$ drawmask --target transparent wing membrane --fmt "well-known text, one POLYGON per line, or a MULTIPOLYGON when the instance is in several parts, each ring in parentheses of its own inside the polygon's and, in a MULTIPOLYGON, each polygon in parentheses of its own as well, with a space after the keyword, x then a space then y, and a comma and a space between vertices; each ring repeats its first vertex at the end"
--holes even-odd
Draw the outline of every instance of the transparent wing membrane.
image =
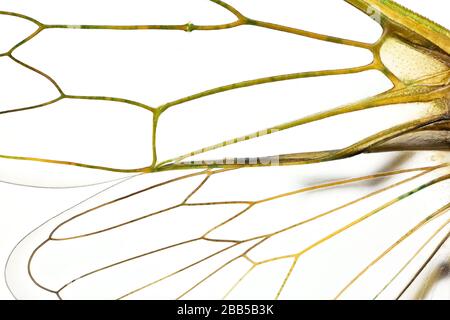
MULTIPOLYGON (((241 1, 200 0, 153 2, 150 17, 124 10, 120 19, 103 10, 96 16, 73 3, 83 19, 66 18, 57 4, 54 13, 44 13, 41 6, 5 6, 0 13, 0 23, 18 24, 18 40, 8 37, 0 57, 0 71, 20 74, 19 80, 0 77, 5 92, 0 99, 0 136, 13 138, 0 140, 0 180, 14 184, 60 188, 81 186, 114 181, 114 185, 47 221, 22 240, 10 255, 5 273, 8 286, 16 298, 82 299, 376 299, 429 298, 441 290, 448 259, 448 236, 450 231, 449 106, 449 31, 391 1, 336 1, 323 18, 310 21, 311 13, 294 14, 295 1, 241 1), (354 24, 369 24, 368 33, 345 36, 350 30, 334 25, 330 12, 348 14, 354 24), (17 96, 18 87, 31 93, 17 96)), ((316 12, 322 8, 318 1, 307 9, 316 12)))
MULTIPOLYGON (((408 160, 394 170, 356 177, 350 172, 335 170, 346 160, 296 167, 281 167, 275 173, 272 167, 194 172, 184 175, 170 173, 142 175, 120 185, 54 219, 36 231, 16 248, 8 268, 9 280, 14 292, 20 297, 21 292, 39 296, 44 292, 35 285, 62 298, 200 298, 322 298, 347 297, 373 298, 382 290, 382 298, 394 298, 413 275, 414 268, 405 267, 399 278, 394 276, 412 256, 415 265, 421 262, 448 230, 448 195, 438 191, 448 188, 448 167, 424 157, 408 154, 408 160), (338 172, 342 177, 311 181, 323 175, 329 177, 338 172), (237 188, 226 194, 221 187, 225 184, 237 188), (272 274, 279 275, 267 283, 263 280, 272 274), (259 185, 252 190, 251 180, 259 185), (410 168, 413 163, 424 167, 410 168), (248 178, 242 186, 243 174, 248 178), (163 197, 167 192, 173 196, 163 197), (384 285, 391 281, 385 290, 384 285)), ((365 155, 351 160, 361 173, 370 170, 376 162, 368 162, 379 155, 365 155)), ((385 158, 379 156, 378 163, 383 163, 385 158)))

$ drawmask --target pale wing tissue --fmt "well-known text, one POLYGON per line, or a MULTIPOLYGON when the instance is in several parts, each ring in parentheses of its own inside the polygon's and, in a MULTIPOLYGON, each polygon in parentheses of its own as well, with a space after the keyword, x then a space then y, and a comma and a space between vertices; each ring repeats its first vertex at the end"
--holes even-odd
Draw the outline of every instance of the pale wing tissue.
POLYGON ((450 32, 444 27, 391 1, 368 0, 324 1, 230 1, 211 0, 135 2, 122 6, 119 1, 95 4, 112 10, 92 10, 74 1, 69 10, 55 5, 50 14, 47 3, 1 4, 0 25, 7 35, 0 45, 0 80, 3 88, 0 100, 0 134, 5 138, 0 143, 0 179, 11 188, 47 188, 48 194, 66 188, 76 195, 86 188, 97 188, 94 195, 61 212, 47 212, 48 220, 21 240, 9 256, 5 270, 6 284, 14 297, 44 299, 413 299, 448 298, 450 212, 449 128, 450 32))

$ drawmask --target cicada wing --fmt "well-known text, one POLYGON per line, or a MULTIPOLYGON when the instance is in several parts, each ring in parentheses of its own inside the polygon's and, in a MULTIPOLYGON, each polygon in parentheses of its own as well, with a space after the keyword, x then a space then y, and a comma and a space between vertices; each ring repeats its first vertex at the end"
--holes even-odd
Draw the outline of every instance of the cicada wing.
POLYGON ((372 172, 371 167, 385 164, 387 157, 395 158, 401 155, 368 155, 334 162, 292 167, 247 168, 224 171, 195 171, 182 175, 175 173, 141 175, 110 189, 53 219, 25 239, 12 254, 7 270, 8 283, 18 298, 57 297, 65 299, 94 298, 251 298, 334 298, 355 277, 409 230, 415 230, 366 271, 341 296, 371 298, 391 282, 383 297, 392 297, 416 269, 417 265, 449 227, 444 226, 417 258, 393 281, 393 276, 430 236, 449 219, 447 212, 433 214, 450 201, 446 192, 449 183, 445 179, 429 186, 430 182, 445 176, 448 167, 442 167, 427 154, 409 154, 400 165, 385 172, 372 172))
MULTIPOLYGON (((174 0, 166 3, 146 4, 152 7, 144 17, 129 12, 143 5, 138 1, 125 10, 116 5, 108 4, 108 11, 98 2, 88 10, 80 4, 71 4, 73 11, 57 6, 50 11, 44 10, 46 3, 25 8, 14 4, 5 5, 0 16, 7 21, 5 28, 17 38, 5 43, 7 55, 1 57, 0 78, 5 92, 0 99, 0 135, 7 138, 0 140, 0 180, 19 184, 58 187, 78 186, 117 179, 151 166, 157 153, 159 162, 242 134, 249 134, 312 112, 317 112, 319 107, 329 107, 361 98, 381 92, 388 87, 380 74, 360 75, 333 82, 346 81, 348 97, 337 90, 320 101, 312 93, 313 89, 298 90, 306 81, 270 85, 227 94, 191 102, 189 106, 167 111, 159 120, 156 142, 158 151, 152 143, 155 126, 154 111, 157 107, 194 93, 245 80, 294 72, 351 67, 371 63, 371 54, 365 50, 325 43, 307 38, 260 28, 239 28, 217 32, 180 33, 176 32, 114 32, 110 30, 78 30, 82 24, 137 25, 141 23, 184 23, 194 18, 197 24, 220 24, 232 22, 234 18, 231 13, 211 1, 194 1, 187 6, 186 1, 174 0), (45 23, 56 23, 62 28, 39 29, 24 36, 12 21, 38 27, 45 23), (299 110, 298 99, 306 99, 305 93, 315 100, 299 110), (354 86, 365 82, 380 83, 380 87, 354 86), (325 52, 335 59, 313 59, 325 52), (65 19, 77 20, 78 25, 63 24, 65 19), (246 49, 234 50, 235 43, 240 43, 246 49), (185 48, 189 53, 184 59, 179 51, 185 48), (234 68, 234 61, 240 61, 240 68, 234 68), (174 127, 183 134, 173 134, 174 127), (172 7, 185 8, 173 12, 172 7), (78 13, 70 19, 65 15, 78 13), (220 67, 217 61, 226 61, 220 67), (283 97, 283 106, 278 102, 283 97)), ((380 34, 380 28, 368 18, 347 5, 337 3, 337 7, 351 19, 375 29, 375 37, 380 34)), ((252 13, 261 4, 253 3, 245 9, 252 13)), ((273 11, 267 1, 263 15, 273 11)), ((347 26, 335 35, 342 35, 352 29, 347 26)), ((289 1, 279 11, 290 12, 289 1)), ((293 22, 299 19, 293 15, 288 20, 293 22)), ((304 27, 293 23, 292 27, 304 27)), ((332 87, 331 82, 322 85, 332 87)))
POLYGON ((399 295, 399 299, 414 299, 447 300, 450 298, 449 285, 449 263, 450 251, 448 237, 449 239, 449 232, 435 247, 436 247, 431 253, 411 279, 407 286, 403 289, 399 295))
MULTIPOLYGON (((63 25, 20 48, 14 61, 29 71, 35 71, 66 94, 48 104, 20 110, 6 109, 0 116, 4 136, 18 137, 1 141, 0 146, 13 154, 2 157, 5 180, 26 177, 24 184, 39 184, 55 186, 62 182, 76 186, 158 169, 187 169, 190 161, 208 170, 145 173, 122 183, 56 216, 25 238, 11 254, 6 272, 8 284, 17 298, 345 298, 395 298, 406 288, 419 268, 448 231, 448 155, 425 152, 365 154, 348 159, 286 167, 276 161, 265 167, 245 168, 260 156, 283 155, 286 162, 303 153, 333 154, 337 160, 371 150, 388 140, 441 118, 446 111, 443 101, 380 103, 396 101, 410 88, 384 92, 393 86, 382 73, 401 83, 436 76, 434 85, 425 85, 425 94, 444 81, 449 67, 438 59, 422 59, 414 46, 391 40, 395 52, 408 53, 408 61, 388 61, 392 54, 383 50, 380 63, 387 63, 391 73, 373 63, 366 37, 343 39, 338 26, 354 26, 340 23, 343 16, 330 9, 334 24, 322 20, 317 31, 332 35, 308 33, 311 37, 298 37, 293 32, 278 32, 274 24, 261 28, 241 26, 233 30, 187 34, 173 33, 142 32, 138 35, 90 30, 89 51, 84 50, 86 31, 79 25, 63 25), (83 88, 88 91, 98 87, 104 96, 76 96, 71 90, 83 88), (30 66, 45 65, 58 82, 30 66), (417 68, 409 68, 409 57, 425 62, 417 68), (158 109, 137 101, 146 101, 150 91, 158 109), (34 128, 30 136, 20 134, 23 123, 34 128), (35 118, 44 123, 49 118, 56 120, 41 129, 35 118), (231 170, 225 163, 208 160, 231 158, 231 170), (89 62, 89 77, 79 66, 89 62), (132 51, 134 56, 125 63, 122 58, 132 51), (63 167, 70 168, 70 177, 62 174, 63 167), (158 42, 167 44, 159 50, 153 50, 158 42), (122 78, 111 77, 112 70, 122 78), (189 163, 177 168, 181 160, 189 163)), ((274 22, 287 24, 288 28, 306 28, 293 10, 270 1, 248 2, 243 10, 251 14, 253 7, 272 16, 275 7, 284 12, 274 22)), ((368 23, 371 19, 342 2, 326 3, 349 11, 368 23)), ((176 28, 191 32, 195 25, 189 22, 176 28)), ((211 24, 228 22, 232 12, 211 24)), ((374 42, 382 31, 375 23, 374 42)), ((310 5, 323 13, 318 1, 310 5)))

